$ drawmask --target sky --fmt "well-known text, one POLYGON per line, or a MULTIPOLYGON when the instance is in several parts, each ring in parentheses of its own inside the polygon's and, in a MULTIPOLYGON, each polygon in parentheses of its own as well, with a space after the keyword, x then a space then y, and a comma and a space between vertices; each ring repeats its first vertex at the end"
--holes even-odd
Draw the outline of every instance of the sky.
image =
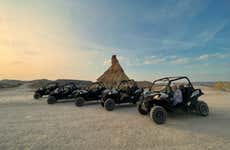
POLYGON ((116 54, 127 75, 131 78, 137 80, 146 80, 151 81, 157 78, 168 76, 176 76, 185 75, 190 77, 192 81, 230 81, 230 0, 166 0, 162 1, 152 0, 73 0, 0 0, 0 79, 16 79, 27 80, 44 78, 51 79, 65 78, 74 79, 91 80, 95 81, 110 65, 111 55, 116 54))

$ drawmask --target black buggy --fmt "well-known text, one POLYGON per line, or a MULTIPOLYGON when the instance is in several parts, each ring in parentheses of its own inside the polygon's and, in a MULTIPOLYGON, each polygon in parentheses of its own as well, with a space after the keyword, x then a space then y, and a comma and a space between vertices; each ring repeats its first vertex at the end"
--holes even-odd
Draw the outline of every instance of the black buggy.
POLYGON ((92 83, 86 90, 78 90, 75 95, 75 105, 81 107, 79 106, 83 106, 85 102, 90 101, 96 101, 100 100, 103 92, 106 89, 103 83, 101 82, 96 82, 92 83))
POLYGON ((136 104, 136 102, 138 102, 141 95, 143 91, 143 89, 138 87, 135 81, 133 80, 123 80, 125 81, 121 81, 117 89, 108 89, 103 92, 103 95, 101 101, 101 106, 105 108, 106 110, 111 111, 114 109, 116 104, 129 103, 136 104))
POLYGON ((198 100, 199 97, 204 94, 201 90, 202 89, 195 89, 188 78, 189 77, 182 76, 180 77, 168 77, 160 79, 154 81, 152 85, 148 91, 144 92, 143 96, 140 101, 140 102, 137 107, 140 114, 145 115, 150 114, 151 119, 157 123, 158 124, 163 124, 166 120, 167 115, 167 111, 172 112, 173 112, 177 109, 180 109, 187 112, 195 112, 202 116, 208 116, 209 112, 209 110, 208 106, 205 102, 201 101, 198 100), (183 100, 182 102, 174 106, 172 102, 173 98, 173 94, 174 94, 171 87, 172 84, 177 85, 179 85, 179 89, 180 89, 182 94, 183 100))
POLYGON ((51 82, 46 85, 36 90, 33 97, 35 98, 33 99, 38 99, 46 95, 48 95, 53 91, 59 87, 59 84, 56 82, 51 82))
POLYGON ((76 93, 79 89, 74 83, 71 82, 66 84, 62 86, 61 86, 49 94, 47 101, 48 104, 53 104, 60 100, 73 99, 76 93))

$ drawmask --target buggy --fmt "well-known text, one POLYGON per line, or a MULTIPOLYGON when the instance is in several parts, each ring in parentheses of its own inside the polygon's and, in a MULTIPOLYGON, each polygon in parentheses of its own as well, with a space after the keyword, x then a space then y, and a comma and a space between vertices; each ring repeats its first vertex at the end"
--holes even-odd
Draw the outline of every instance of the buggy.
POLYGON ((53 104, 57 102, 59 100, 70 99, 74 98, 74 96, 78 89, 80 89, 73 83, 71 82, 66 84, 62 86, 61 86, 49 94, 47 101, 48 104, 53 104))
POLYGON ((75 105, 81 107, 79 106, 83 106, 86 101, 93 101, 97 100, 97 101, 101 99, 102 94, 105 89, 106 89, 103 83, 101 82, 96 82, 92 83, 86 90, 78 90, 76 94, 75 95, 75 105))
POLYGON ((139 104, 137 105, 139 113, 143 115, 147 115, 148 113, 150 114, 150 118, 158 124, 162 124, 165 123, 167 116, 167 112, 174 112, 178 109, 180 109, 186 112, 195 112, 202 116, 208 116, 209 112, 209 109, 207 104, 203 101, 198 100, 201 95, 205 94, 200 90, 202 89, 195 89, 187 76, 182 76, 180 77, 166 77, 161 79, 155 80, 149 90, 144 92, 139 104), (182 96, 182 102, 176 105, 173 104, 173 94, 174 94, 171 87, 172 84, 179 85, 179 89, 181 90, 182 96))
POLYGON ((104 91, 101 101, 101 106, 105 108, 106 110, 111 111, 114 109, 116 104, 129 103, 136 104, 136 102, 138 102, 141 95, 143 91, 143 89, 138 87, 135 81, 133 80, 124 80, 122 81, 121 81, 117 88, 118 89, 108 89, 104 91))
POLYGON ((34 99, 38 99, 46 95, 48 95, 53 91, 59 87, 59 84, 56 82, 51 82, 46 85, 42 87, 41 87, 35 91, 33 98, 34 96, 34 99))

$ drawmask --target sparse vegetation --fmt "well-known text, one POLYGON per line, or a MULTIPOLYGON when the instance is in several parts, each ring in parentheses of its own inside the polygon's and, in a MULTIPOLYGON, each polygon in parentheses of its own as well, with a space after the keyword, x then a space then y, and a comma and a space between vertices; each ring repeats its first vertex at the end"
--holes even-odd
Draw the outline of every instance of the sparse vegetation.
POLYGON ((230 82, 217 82, 213 85, 214 87, 215 88, 219 90, 226 91, 230 91, 230 82))

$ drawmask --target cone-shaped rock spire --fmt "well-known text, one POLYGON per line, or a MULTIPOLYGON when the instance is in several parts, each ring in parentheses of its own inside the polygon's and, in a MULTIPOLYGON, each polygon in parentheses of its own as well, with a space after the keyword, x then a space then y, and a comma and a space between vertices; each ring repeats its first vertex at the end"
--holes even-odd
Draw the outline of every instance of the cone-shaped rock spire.
POLYGON ((97 80, 97 81, 102 82, 104 83, 106 87, 110 88, 115 87, 120 83, 120 81, 124 80, 128 80, 129 79, 127 75, 126 75, 117 58, 116 59, 116 55, 113 55, 111 61, 112 65, 105 71, 103 75, 100 76, 97 80))

